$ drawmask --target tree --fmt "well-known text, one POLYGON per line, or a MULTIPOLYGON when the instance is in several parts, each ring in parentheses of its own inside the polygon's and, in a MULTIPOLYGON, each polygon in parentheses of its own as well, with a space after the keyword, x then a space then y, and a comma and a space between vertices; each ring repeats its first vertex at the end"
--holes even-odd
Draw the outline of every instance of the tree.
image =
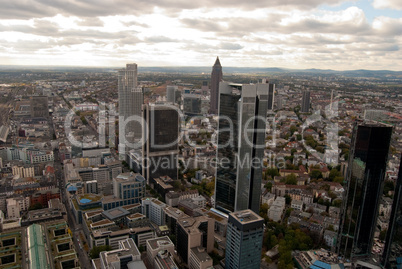
POLYGON ((265 173, 273 178, 276 176, 279 176, 280 175, 279 172, 277 168, 267 168, 265 172, 265 173))
POLYGON ((344 180, 343 176, 338 176, 334 178, 333 181, 334 182, 340 183, 342 186, 344 184, 344 180))
POLYGON ((286 176, 284 180, 285 184, 292 185, 297 185, 297 178, 295 174, 290 174, 286 176))
POLYGON ((112 250, 111 246, 109 245, 103 245, 101 246, 96 246, 92 248, 89 255, 90 255, 91 259, 95 259, 100 257, 99 256, 100 252, 104 251, 108 251, 112 250))
POLYGON ((317 170, 313 170, 310 172, 310 176, 314 179, 317 179, 322 178, 322 175, 321 171, 317 170))
POLYGON ((341 172, 334 168, 332 169, 331 170, 329 176, 329 180, 332 181, 334 181, 335 178, 338 177, 342 176, 341 172))
POLYGON ((267 182, 264 186, 270 193, 273 185, 272 182, 267 182))
POLYGON ((289 205, 291 204, 291 200, 292 200, 290 196, 287 194, 283 197, 285 197, 286 204, 289 205))

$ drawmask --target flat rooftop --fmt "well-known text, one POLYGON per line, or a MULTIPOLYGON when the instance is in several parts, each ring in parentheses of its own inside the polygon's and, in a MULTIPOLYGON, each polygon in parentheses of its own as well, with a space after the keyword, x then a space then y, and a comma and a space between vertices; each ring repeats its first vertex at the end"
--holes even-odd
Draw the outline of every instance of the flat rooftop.
POLYGON ((115 208, 102 212, 102 216, 103 215, 110 220, 112 220, 116 219, 121 218, 130 214, 130 212, 125 209, 121 207, 116 207, 118 208, 115 208))
POLYGON ((251 210, 247 209, 247 210, 240 211, 231 213, 229 214, 233 217, 238 221, 242 223, 249 223, 262 220, 262 218, 251 210))
POLYGON ((164 237, 160 237, 152 239, 147 240, 148 244, 152 249, 153 250, 157 250, 157 249, 169 246, 174 245, 168 236, 162 236, 164 237))

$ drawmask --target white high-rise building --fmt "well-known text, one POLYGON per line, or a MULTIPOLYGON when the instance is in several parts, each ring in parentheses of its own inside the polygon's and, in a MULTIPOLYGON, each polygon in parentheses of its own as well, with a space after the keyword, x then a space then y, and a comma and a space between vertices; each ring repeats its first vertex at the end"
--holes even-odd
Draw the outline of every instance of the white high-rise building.
POLYGON ((118 71, 118 86, 119 108, 119 148, 120 156, 124 156, 124 153, 129 151, 129 149, 133 147, 133 143, 141 139, 142 138, 141 113, 141 109, 143 102, 143 91, 141 87, 138 87, 137 78, 137 64, 133 63, 125 65, 127 67, 118 71))

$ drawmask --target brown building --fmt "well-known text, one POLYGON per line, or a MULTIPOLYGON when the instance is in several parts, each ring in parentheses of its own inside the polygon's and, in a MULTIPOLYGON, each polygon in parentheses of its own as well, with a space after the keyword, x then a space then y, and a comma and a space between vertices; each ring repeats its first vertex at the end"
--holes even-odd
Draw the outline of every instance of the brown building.
POLYGON ((30 204, 33 205, 37 203, 41 204, 43 208, 48 206, 48 201, 52 199, 56 199, 56 198, 60 199, 60 193, 58 188, 52 188, 54 189, 46 190, 42 190, 38 191, 31 196, 30 199, 30 204))

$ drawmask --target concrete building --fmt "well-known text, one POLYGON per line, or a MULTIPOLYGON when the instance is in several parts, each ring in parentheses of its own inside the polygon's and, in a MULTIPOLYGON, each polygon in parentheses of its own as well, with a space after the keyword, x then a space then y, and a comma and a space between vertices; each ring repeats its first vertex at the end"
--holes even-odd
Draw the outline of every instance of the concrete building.
POLYGON ((212 269, 213 267, 213 262, 212 258, 208 255, 205 248, 199 247, 192 247, 190 251, 190 258, 189 269, 212 269))
POLYGON ((286 199, 283 197, 277 197, 274 202, 271 206, 268 211, 268 218, 274 221, 279 222, 282 218, 283 213, 285 208, 286 203, 286 199))
POLYGON ((155 224, 159 226, 164 225, 165 220, 164 219, 164 212, 163 210, 167 205, 164 203, 155 198, 150 198, 146 197, 148 198, 143 198, 141 202, 142 204, 142 214, 146 216, 148 218, 155 224))
POLYGON ((214 241, 214 220, 208 217, 203 216, 193 218, 191 217, 183 218, 179 219, 177 225, 177 233, 176 238, 178 238, 177 243, 177 253, 188 266, 190 263, 191 249, 195 247, 201 247, 206 248, 207 253, 213 251, 214 241))
POLYGON ((145 188, 146 182, 144 178, 139 174, 137 174, 130 172, 126 173, 123 173, 113 179, 113 191, 114 197, 122 200, 123 205, 128 205, 132 204, 139 203, 145 195, 145 188))
POLYGON ((30 198, 28 197, 17 197, 13 198, 9 198, 6 200, 7 208, 7 217, 10 218, 19 218, 20 216, 20 212, 23 211, 27 211, 30 205, 30 198))
POLYGON ((263 235, 263 229, 264 219, 262 218, 251 210, 244 210, 229 214, 226 243, 225 268, 228 269, 239 269, 243 268, 258 269, 260 268, 261 255, 263 235))
POLYGON ((12 172, 14 176, 19 176, 20 178, 27 177, 34 177, 35 175, 34 167, 32 166, 12 166, 12 172))
POLYGON ((175 247, 173 243, 168 236, 165 236, 147 240, 146 247, 147 245, 147 257, 150 264, 155 268, 162 269, 163 268, 169 269, 178 268, 172 259, 175 251, 175 247))
POLYGON ((118 71, 118 88, 119 110, 119 153, 121 158, 124 158, 124 155, 133 147, 129 147, 128 143, 132 144, 135 141, 142 138, 141 109, 143 102, 143 91, 141 87, 138 87, 137 80, 137 64, 133 63, 131 64, 127 64, 125 68, 118 71))
MULTIPOLYGON (((129 268, 146 269, 145 265, 141 259, 141 255, 133 239, 129 238, 124 240, 119 241, 119 248, 115 250, 109 251, 105 251, 100 253, 100 269, 123 268, 129 268)), ((95 264, 95 268, 98 269, 96 266, 95 264)))

